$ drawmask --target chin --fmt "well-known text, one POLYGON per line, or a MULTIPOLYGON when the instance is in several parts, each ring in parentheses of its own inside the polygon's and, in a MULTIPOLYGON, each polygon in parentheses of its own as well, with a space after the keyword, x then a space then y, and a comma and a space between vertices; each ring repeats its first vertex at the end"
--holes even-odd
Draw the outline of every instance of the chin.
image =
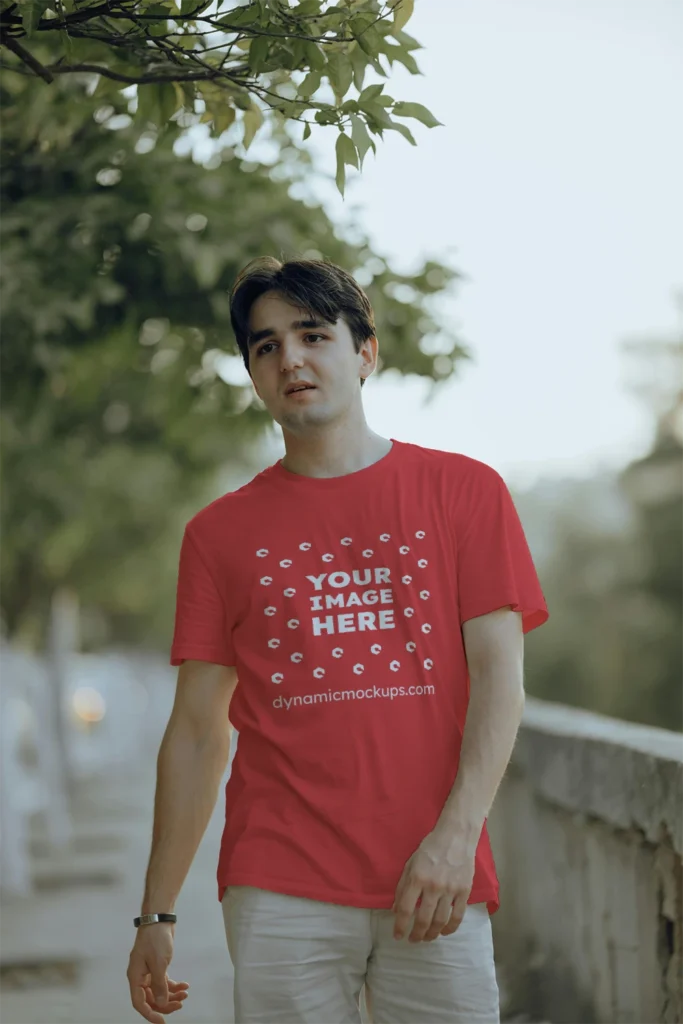
POLYGON ((332 421, 334 418, 329 409, 319 407, 312 409, 291 410, 279 417, 275 417, 280 426, 295 433, 304 430, 308 427, 315 427, 320 426, 332 421))

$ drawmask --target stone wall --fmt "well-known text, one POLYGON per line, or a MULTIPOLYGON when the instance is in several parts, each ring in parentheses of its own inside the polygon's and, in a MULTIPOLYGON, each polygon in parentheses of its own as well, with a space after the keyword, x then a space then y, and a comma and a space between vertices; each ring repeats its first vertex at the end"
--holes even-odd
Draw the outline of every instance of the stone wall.
POLYGON ((505 1012, 528 1012, 536 1019, 561 1022, 632 1022, 636 1024, 683 1022, 683 734, 624 722, 563 705, 527 698, 523 721, 512 758, 488 821, 501 887, 501 907, 492 919, 505 1012))

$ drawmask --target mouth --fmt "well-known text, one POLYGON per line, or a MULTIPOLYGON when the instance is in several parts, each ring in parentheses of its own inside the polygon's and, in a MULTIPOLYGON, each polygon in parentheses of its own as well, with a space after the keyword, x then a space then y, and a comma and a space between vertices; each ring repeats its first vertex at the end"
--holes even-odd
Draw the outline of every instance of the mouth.
POLYGON ((305 391, 315 390, 315 386, 301 383, 292 385, 286 389, 285 396, 289 396, 301 393, 305 391))

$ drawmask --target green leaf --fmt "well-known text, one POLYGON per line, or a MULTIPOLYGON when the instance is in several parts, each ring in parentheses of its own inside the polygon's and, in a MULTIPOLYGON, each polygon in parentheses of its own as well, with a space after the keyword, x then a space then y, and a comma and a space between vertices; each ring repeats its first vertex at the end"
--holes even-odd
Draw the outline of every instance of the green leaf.
POLYGON ((349 28, 361 49, 370 57, 376 57, 383 39, 371 25, 375 19, 373 14, 361 14, 352 18, 349 23, 349 28))
POLYGON ((404 31, 394 33, 394 37, 401 45, 407 51, 422 49, 422 45, 413 37, 404 31))
POLYGON ((350 51, 349 56, 353 71, 354 83, 356 88, 360 93, 363 88, 364 79, 368 64, 367 57, 363 52, 361 47, 356 42, 350 51))
POLYGON ((42 16, 50 5, 50 0, 20 0, 20 4, 22 23, 26 35, 30 38, 39 23, 42 16))
POLYGON ((168 18, 169 12, 162 4, 157 2, 148 6, 145 10, 146 16, 152 16, 158 20, 152 21, 147 21, 145 27, 147 32, 153 36, 166 35, 168 32, 168 18))
POLYGON ((249 110, 251 106, 251 98, 247 91, 239 89, 233 93, 233 101, 237 109, 245 111, 249 110))
POLYGON ((317 71, 323 71, 326 65, 326 58, 320 47, 316 43, 308 40, 305 47, 305 57, 311 69, 317 71))
POLYGON ((249 110, 244 113, 244 134, 243 143, 245 150, 248 150, 256 134, 264 122, 264 117, 260 108, 256 104, 252 104, 249 110))
POLYGON ((348 91, 353 81, 353 69, 347 58, 341 54, 334 53, 329 56, 327 63, 326 72, 334 93, 337 103, 341 103, 344 97, 348 91))
POLYGON ((234 107, 226 102, 224 102, 213 108, 213 122, 216 133, 220 135, 231 127, 236 118, 236 111, 234 107))
POLYGON ((365 124, 361 118, 355 114, 351 114, 350 117, 352 128, 351 136, 359 155, 361 167, 368 149, 371 148, 376 154, 376 147, 368 132, 365 124))
POLYGON ((358 154, 355 146, 351 138, 341 131, 337 139, 336 148, 338 159, 340 155, 345 164, 353 166, 357 169, 359 168, 358 154))
POLYGON ((267 64, 271 45, 267 36, 259 36, 252 39, 251 45, 249 50, 248 59, 250 69, 257 74, 261 72, 267 64))
POLYGON ((376 58, 381 51, 383 46, 383 37, 373 25, 364 30, 361 35, 356 36, 357 42, 366 54, 372 58, 376 58))
POLYGON ((292 68, 300 71, 306 62, 305 53, 305 40, 297 39, 289 40, 289 47, 292 54, 292 68))
POLYGON ((139 85, 137 90, 138 102, 137 119, 151 122, 161 129, 167 126, 172 116, 180 106, 176 89, 172 83, 156 83, 139 85))
POLYGON ((414 13, 414 0, 398 0, 392 5, 394 12, 394 16, 392 30, 394 33, 402 30, 414 13))
POLYGON ((383 82, 366 87, 360 94, 358 98, 359 106, 363 107, 365 103, 373 100, 381 94, 384 87, 383 82))
POLYGON ((305 125, 303 135, 303 141, 307 140, 311 134, 311 126, 309 122, 306 122, 305 125))
POLYGON ((297 95, 302 98, 308 100, 317 91, 321 84, 322 76, 321 71, 310 71, 300 84, 297 91, 297 95))
POLYGON ((363 108, 367 115, 381 126, 388 128, 392 127, 392 122, 385 109, 380 105, 376 103, 366 103, 363 108))
POLYGON ((310 17, 320 13, 320 0, 302 0, 291 12, 292 16, 297 17, 310 17))
POLYGON ((442 125, 426 107, 419 103, 407 102, 397 102, 392 110, 392 114, 399 117, 411 117, 416 119, 428 127, 434 127, 442 125))
POLYGON ((146 84, 137 86, 137 110, 136 119, 145 122, 158 123, 159 117, 156 86, 151 84, 146 84))
POLYGON ((316 111, 315 118, 316 122, 322 125, 329 125, 335 122, 337 118, 336 112, 334 108, 326 106, 324 108, 316 111))
POLYGON ((176 91, 172 83, 164 83, 157 86, 159 97, 159 108, 161 119, 161 126, 166 127, 175 113, 179 106, 176 91))
POLYGON ((409 129, 403 123, 392 121, 389 127, 392 129, 397 131, 405 137, 414 147, 417 143, 409 129))
MULTIPOLYGON (((296 57, 293 46, 290 41, 284 41, 280 39, 275 42, 274 49, 271 50, 267 63, 289 71, 294 70, 299 62, 296 57)), ((303 57, 303 41, 298 41, 301 45, 301 53, 303 57)))
POLYGON ((336 148, 336 157, 337 161, 335 181, 338 189, 343 198, 344 195, 346 178, 345 169, 345 163, 338 138, 336 148))
POLYGON ((235 26, 239 28, 248 26, 259 20, 260 14, 256 5, 251 5, 240 8, 236 8, 219 19, 218 24, 223 25, 235 26))
POLYGON ((371 65, 377 74, 381 77, 386 78, 388 77, 387 73, 383 67, 381 63, 377 57, 373 57, 370 62, 371 65))
POLYGON ((400 48, 395 48, 392 53, 393 60, 400 63, 413 75, 419 75, 422 73, 415 59, 411 53, 406 52, 400 48))

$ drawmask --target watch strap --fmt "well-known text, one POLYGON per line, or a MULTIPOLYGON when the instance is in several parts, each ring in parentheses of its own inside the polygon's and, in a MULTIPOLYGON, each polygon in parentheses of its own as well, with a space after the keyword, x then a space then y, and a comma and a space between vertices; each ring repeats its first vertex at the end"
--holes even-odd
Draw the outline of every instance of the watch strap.
POLYGON ((134 918, 134 926, 137 928, 143 925, 148 925, 156 923, 176 923, 178 917, 174 914, 168 913, 163 913, 159 914, 147 914, 134 918))

